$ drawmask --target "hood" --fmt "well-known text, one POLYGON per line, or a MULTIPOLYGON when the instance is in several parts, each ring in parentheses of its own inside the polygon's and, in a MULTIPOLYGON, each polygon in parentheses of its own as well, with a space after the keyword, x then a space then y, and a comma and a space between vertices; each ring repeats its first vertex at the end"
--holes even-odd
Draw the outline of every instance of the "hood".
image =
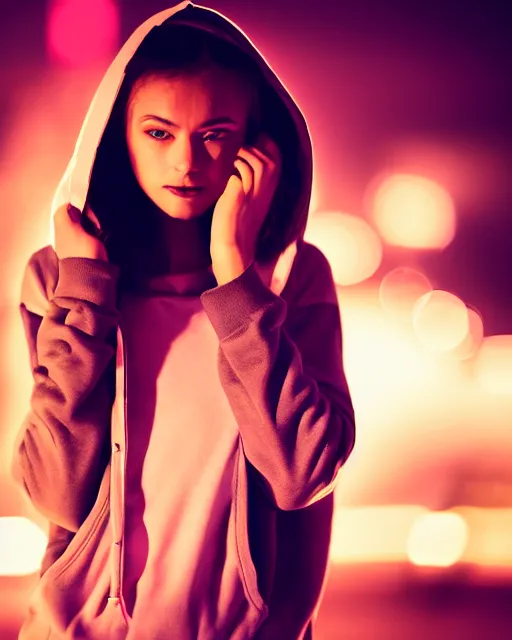
MULTIPOLYGON (((91 102, 79 134, 73 155, 58 186, 51 205, 51 233, 53 245, 53 217, 58 208, 69 203, 82 210, 85 204, 97 151, 123 81, 126 67, 142 42, 151 30, 169 20, 194 26, 211 32, 229 41, 250 55, 257 63, 272 92, 280 98, 297 134, 298 148, 294 150, 293 161, 297 168, 299 177, 293 184, 296 197, 293 209, 287 216, 286 225, 282 225, 283 241, 282 251, 269 262, 255 265, 263 278, 276 294, 283 289, 292 266, 298 243, 303 238, 307 222, 312 188, 312 151, 311 138, 304 116, 289 92, 260 52, 245 33, 231 21, 217 11, 192 3, 187 0, 154 15, 139 26, 126 41, 104 75, 91 102)), ((287 153, 286 149, 280 148, 283 154, 287 153)))

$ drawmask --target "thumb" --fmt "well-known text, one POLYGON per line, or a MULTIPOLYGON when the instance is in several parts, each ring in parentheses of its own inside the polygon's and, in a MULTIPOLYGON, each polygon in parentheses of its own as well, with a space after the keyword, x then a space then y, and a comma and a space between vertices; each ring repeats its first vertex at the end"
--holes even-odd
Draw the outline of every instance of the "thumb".
POLYGON ((80 221, 81 213, 79 209, 68 203, 67 207, 67 211, 68 215, 72 222, 77 223, 81 222, 80 221))

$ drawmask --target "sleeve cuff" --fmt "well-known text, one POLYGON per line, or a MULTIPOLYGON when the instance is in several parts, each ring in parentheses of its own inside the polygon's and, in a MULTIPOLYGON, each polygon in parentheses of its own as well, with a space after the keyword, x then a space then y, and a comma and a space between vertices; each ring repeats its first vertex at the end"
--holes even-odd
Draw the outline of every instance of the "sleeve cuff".
POLYGON ((119 267, 105 261, 86 258, 73 258, 59 259, 59 275, 54 297, 61 297, 72 298, 86 301, 102 307, 112 307, 116 306, 117 286, 119 275, 119 267))
POLYGON ((262 308, 280 304, 286 307, 286 302, 281 298, 273 293, 262 281, 253 263, 238 277, 221 286, 205 291, 200 297, 202 305, 221 341, 227 338, 241 327, 246 326, 256 312, 260 312, 262 308))

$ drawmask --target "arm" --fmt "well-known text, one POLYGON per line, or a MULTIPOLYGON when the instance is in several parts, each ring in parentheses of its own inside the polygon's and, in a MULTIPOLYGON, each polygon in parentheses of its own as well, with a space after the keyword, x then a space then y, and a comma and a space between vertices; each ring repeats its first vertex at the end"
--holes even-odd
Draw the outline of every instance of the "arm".
POLYGON ((58 262, 58 280, 53 297, 49 296, 46 312, 42 316, 30 310, 28 300, 31 289, 44 290, 44 267, 35 253, 25 271, 20 308, 28 343, 34 380, 29 412, 18 436, 13 461, 13 475, 25 488, 35 507, 52 522, 70 531, 77 531, 92 507, 110 452, 109 430, 114 388, 114 376, 107 375, 115 352, 115 332, 119 318, 116 306, 116 291, 118 268, 103 261, 84 258, 66 258, 58 262))
POLYGON ((279 509, 290 510, 307 507, 333 491, 338 472, 352 450, 355 442, 355 422, 353 408, 343 367, 341 324, 335 288, 329 264, 321 252, 310 245, 303 244, 282 297, 277 296, 263 284, 253 265, 233 281, 204 293, 200 299, 219 337, 219 373, 222 384, 238 423, 246 457, 272 501, 279 509))

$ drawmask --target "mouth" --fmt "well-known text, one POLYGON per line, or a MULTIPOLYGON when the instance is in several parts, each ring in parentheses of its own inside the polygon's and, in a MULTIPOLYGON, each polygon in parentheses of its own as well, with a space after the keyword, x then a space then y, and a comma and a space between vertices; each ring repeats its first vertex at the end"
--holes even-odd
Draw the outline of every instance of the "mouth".
POLYGON ((196 196, 200 194, 204 189, 203 187, 180 187, 167 186, 163 187, 175 195, 185 198, 191 198, 196 196))

